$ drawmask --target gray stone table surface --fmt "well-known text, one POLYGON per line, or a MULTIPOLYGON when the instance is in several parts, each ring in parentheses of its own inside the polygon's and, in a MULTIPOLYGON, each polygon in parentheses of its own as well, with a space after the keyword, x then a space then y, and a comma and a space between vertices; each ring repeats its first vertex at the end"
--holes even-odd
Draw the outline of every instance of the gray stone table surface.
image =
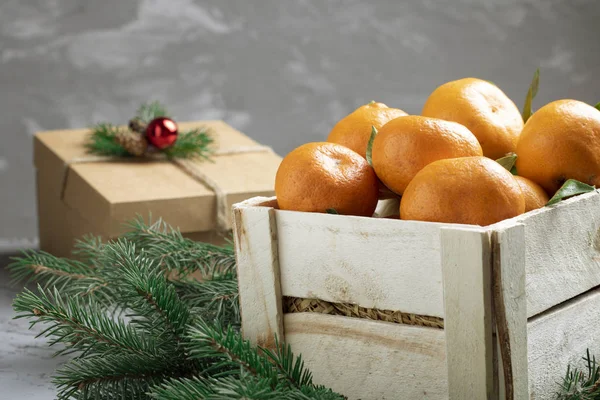
POLYGON ((9 277, 5 267, 9 260, 9 256, 0 254, 0 400, 16 399, 21 400, 37 400, 54 399, 56 391, 51 382, 51 377, 54 371, 67 358, 63 357, 53 358, 54 349, 49 347, 44 338, 35 338, 41 327, 30 330, 28 321, 24 319, 13 320, 15 314, 12 309, 12 302, 15 296, 22 288, 9 285, 9 277))

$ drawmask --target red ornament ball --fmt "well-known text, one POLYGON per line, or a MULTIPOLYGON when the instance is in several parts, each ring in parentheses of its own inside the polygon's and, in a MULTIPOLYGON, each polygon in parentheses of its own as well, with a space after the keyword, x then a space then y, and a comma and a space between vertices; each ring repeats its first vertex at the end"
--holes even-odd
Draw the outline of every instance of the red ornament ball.
POLYGON ((146 138, 150 144, 159 149, 164 149, 173 145, 177 138, 178 132, 177 124, 171 119, 164 117, 159 117, 151 121, 146 128, 146 138))

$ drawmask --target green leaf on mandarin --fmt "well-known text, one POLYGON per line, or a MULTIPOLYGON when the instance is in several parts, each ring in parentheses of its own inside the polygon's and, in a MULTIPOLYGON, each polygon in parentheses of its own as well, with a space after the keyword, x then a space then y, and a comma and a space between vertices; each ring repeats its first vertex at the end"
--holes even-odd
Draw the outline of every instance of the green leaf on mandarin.
POLYGON ((369 165, 372 166, 372 150, 373 144, 375 137, 377 134, 377 129, 373 126, 372 125, 372 130, 370 138, 368 144, 366 154, 366 159, 369 165))
POLYGON ((526 97, 525 102, 522 113, 522 115, 524 122, 528 122, 527 121, 533 113, 532 110, 532 101, 536 96, 538 91, 539 85, 539 79, 540 71, 538 67, 535 72, 526 97))
POLYGON ((574 196, 590 192, 595 190, 595 187, 573 179, 568 179, 549 201, 546 205, 549 206, 560 202, 561 201, 574 196))
POLYGON ((517 157, 518 156, 514 153, 508 153, 507 155, 501 158, 496 160, 496 161, 506 169, 511 172, 511 173, 516 174, 516 170, 515 165, 517 157), (513 171, 514 168, 514 173, 513 171))

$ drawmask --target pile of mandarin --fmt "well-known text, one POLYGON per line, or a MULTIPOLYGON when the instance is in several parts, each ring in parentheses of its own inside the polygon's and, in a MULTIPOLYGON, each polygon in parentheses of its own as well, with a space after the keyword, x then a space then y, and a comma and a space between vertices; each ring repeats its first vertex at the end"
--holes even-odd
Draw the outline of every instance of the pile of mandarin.
POLYGON ((432 92, 424 104, 421 115, 409 115, 402 110, 374 102, 362 106, 339 121, 332 129, 326 142, 307 143, 290 152, 283 160, 276 175, 275 188, 279 209, 372 217, 380 199, 394 197, 400 201, 397 219, 481 225, 485 226, 544 206, 568 179, 592 186, 600 185, 600 110, 578 100, 558 100, 545 105, 531 115, 522 116, 518 108, 499 87, 485 80, 466 78, 443 84, 432 92), (515 159, 515 165, 508 168, 498 160, 515 159))

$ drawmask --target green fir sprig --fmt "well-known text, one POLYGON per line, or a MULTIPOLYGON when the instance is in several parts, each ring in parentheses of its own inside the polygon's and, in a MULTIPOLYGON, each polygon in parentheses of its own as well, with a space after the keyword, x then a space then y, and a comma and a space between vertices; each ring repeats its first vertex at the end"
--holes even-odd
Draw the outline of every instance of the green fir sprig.
POLYGON ((162 267, 169 271, 176 271, 181 278, 197 271, 202 274, 203 279, 213 279, 217 276, 226 276, 230 278, 235 276, 235 254, 229 237, 227 246, 216 246, 211 244, 193 241, 184 237, 178 229, 173 229, 161 219, 146 224, 143 218, 139 217, 127 224, 128 229, 123 237, 136 244, 139 248, 143 248, 147 255, 160 261, 162 267))
MULTIPOLYGON (((212 146, 214 142, 213 138, 205 128, 197 128, 186 131, 180 131, 174 144, 170 147, 161 150, 157 149, 153 149, 149 154, 162 154, 168 159, 198 159, 209 160, 213 150, 212 146)), ((108 123, 99 123, 92 127, 90 136, 85 145, 88 153, 101 156, 116 157, 133 157, 122 145, 118 143, 117 138, 120 134, 127 132, 128 128, 118 126, 108 123)), ((161 117, 170 117, 165 107, 159 102, 143 103, 137 111, 135 117, 131 119, 129 130, 134 125, 139 128, 147 126, 153 119, 161 117)))
POLYGON ((212 147, 211 147, 214 141, 205 129, 192 129, 192 130, 179 133, 178 137, 173 146, 172 146, 161 151, 170 159, 172 158, 187 159, 195 158, 209 160, 213 152, 212 147))
POLYGON ((14 280, 38 282, 37 291, 25 289, 13 302, 18 318, 28 318, 33 325, 45 325, 40 335, 57 347, 57 354, 69 354, 72 358, 54 374, 53 381, 57 389, 57 399, 261 399, 312 399, 335 400, 345 398, 327 388, 315 385, 301 358, 292 354, 289 347, 277 343, 274 350, 253 346, 239 334, 240 320, 234 257, 230 246, 221 247, 189 240, 160 220, 149 224, 138 218, 130 224, 131 231, 117 240, 105 242, 93 237, 83 238, 77 245, 78 260, 63 259, 41 252, 25 252, 8 266, 14 280), (201 280, 191 280, 190 273, 200 274, 201 280))
POLYGON ((132 157, 116 140, 116 136, 124 129, 109 123, 100 123, 91 128, 92 131, 85 145, 88 153, 101 156, 116 157, 132 157))
POLYGON ((590 356, 589 348, 583 358, 586 365, 584 369, 572 368, 569 364, 566 374, 560 387, 560 390, 557 395, 557 400, 600 400, 600 368, 594 356, 590 356))
POLYGON ((153 119, 161 117, 170 117, 164 105, 157 101, 153 101, 153 102, 141 104, 136 113, 135 117, 145 124, 150 123, 153 119))

